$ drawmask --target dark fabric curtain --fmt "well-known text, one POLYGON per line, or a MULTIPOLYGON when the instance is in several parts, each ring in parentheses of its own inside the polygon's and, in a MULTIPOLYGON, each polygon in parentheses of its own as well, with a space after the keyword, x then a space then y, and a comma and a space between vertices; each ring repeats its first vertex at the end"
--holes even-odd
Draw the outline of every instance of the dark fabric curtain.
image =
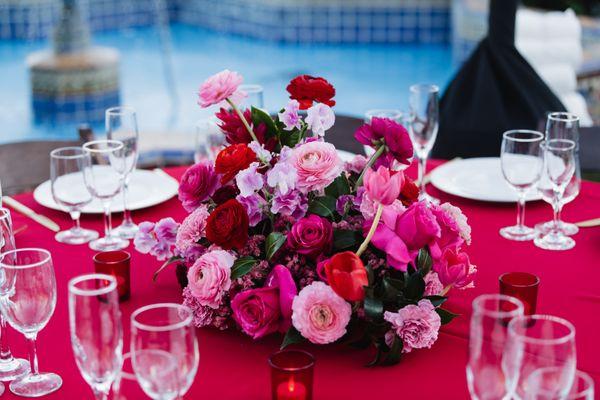
POLYGON ((538 129, 540 121, 545 118, 547 111, 564 111, 564 106, 516 49, 514 45, 514 35, 517 0, 490 0, 490 9, 488 35, 482 40, 469 58, 463 65, 449 85, 442 97, 440 105, 440 130, 432 156, 439 158, 490 156, 499 156, 502 133, 510 129, 538 129))

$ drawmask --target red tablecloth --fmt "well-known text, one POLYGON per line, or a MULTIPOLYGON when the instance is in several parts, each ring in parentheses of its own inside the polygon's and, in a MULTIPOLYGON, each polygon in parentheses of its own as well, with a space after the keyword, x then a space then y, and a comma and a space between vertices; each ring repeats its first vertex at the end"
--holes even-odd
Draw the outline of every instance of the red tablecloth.
MULTIPOLYGON (((577 329, 578 367, 592 374, 600 388, 600 348, 598 336, 600 325, 600 228, 583 229, 575 238, 577 245, 572 251, 554 252, 538 249, 531 242, 517 243, 500 238, 498 229, 515 221, 515 206, 470 201, 451 197, 428 187, 431 193, 462 208, 469 219, 473 232, 473 243, 469 250, 472 261, 480 268, 475 289, 453 293, 446 307, 462 315, 444 328, 432 349, 415 351, 405 356, 399 365, 391 367, 367 368, 363 366, 372 356, 371 351, 360 351, 344 347, 307 347, 317 358, 315 374, 315 400, 383 398, 389 396, 408 399, 468 399, 465 373, 471 300, 480 293, 497 293, 497 278, 503 271, 520 270, 532 272, 541 277, 538 311, 564 317, 573 322, 577 329)), ((201 357, 198 373, 186 399, 269 399, 269 383, 268 356, 278 348, 280 337, 273 337, 255 342, 241 333, 199 329, 198 336, 201 357)), ((40 370, 58 372, 64 380, 64 386, 48 399, 77 399, 92 398, 92 393, 80 375, 73 358, 69 336, 67 298, 67 281, 76 275, 92 272, 92 251, 86 246, 72 246, 56 243, 53 233, 13 211, 14 224, 17 228, 27 223, 28 228, 17 236, 17 245, 43 247, 52 251, 58 284, 58 303, 53 318, 39 336, 40 370)), ((173 274, 166 270, 154 284, 150 278, 160 263, 151 257, 137 254, 132 248, 132 297, 122 304, 126 351, 129 346, 129 316, 134 309, 149 303, 181 300, 180 291, 173 274)), ((564 210, 564 218, 568 221, 582 220, 600 216, 600 184, 584 182, 580 196, 564 210)), ((133 213, 137 222, 171 216, 180 222, 186 214, 176 198, 161 205, 133 213)), ((70 222, 66 214, 49 210, 35 203, 30 193, 15 197, 37 211, 57 221, 62 228, 69 227, 70 222)), ((526 219, 529 225, 551 218, 550 207, 545 202, 528 204, 526 219)), ((11 347, 17 356, 26 356, 25 340, 21 335, 11 331, 11 347)), ((86 216, 82 222, 85 227, 102 230, 102 218, 86 216)), ((180 177, 185 168, 175 168, 166 171, 176 178, 180 177)), ((3 398, 17 398, 7 391, 3 398)))

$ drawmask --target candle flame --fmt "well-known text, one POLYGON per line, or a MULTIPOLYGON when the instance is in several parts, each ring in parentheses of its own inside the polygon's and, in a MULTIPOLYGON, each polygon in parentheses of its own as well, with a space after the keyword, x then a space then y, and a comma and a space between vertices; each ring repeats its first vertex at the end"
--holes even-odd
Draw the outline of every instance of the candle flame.
POLYGON ((295 383, 293 377, 290 377, 289 381, 288 382, 288 388, 289 392, 293 393, 295 390, 295 383))

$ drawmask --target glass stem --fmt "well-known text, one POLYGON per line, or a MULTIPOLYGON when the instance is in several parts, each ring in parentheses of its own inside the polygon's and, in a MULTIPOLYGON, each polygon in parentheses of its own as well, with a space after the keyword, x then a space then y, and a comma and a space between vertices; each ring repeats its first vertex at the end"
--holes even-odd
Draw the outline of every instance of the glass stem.
POLYGON ((79 231, 81 230, 80 221, 80 212, 78 211, 72 211, 71 210, 70 215, 73 221, 73 228, 70 230, 75 231, 79 231))
POLYGON ((34 334, 33 336, 29 336, 27 337, 29 352, 29 356, 31 372, 32 375, 39 375, 38 359, 37 355, 36 344, 36 336, 38 336, 34 334))
POLYGON ((8 341, 8 329, 6 320, 3 315, 0 315, 0 363, 4 363, 12 361, 13 357, 10 351, 8 341))
POLYGON ((108 394, 102 391, 95 389, 94 390, 94 395, 96 400, 107 400, 108 398, 108 394))
POLYGON ((525 196, 523 192, 519 192, 518 196, 517 207, 517 226, 520 230, 521 229, 525 226, 525 196))
POLYGON ((558 234, 559 232, 559 226, 561 214, 562 207, 562 203, 560 199, 559 193, 555 192, 553 198, 553 216, 552 233, 554 234, 558 234))
POLYGON ((103 202, 104 214, 104 221, 105 233, 105 237, 111 237, 112 233, 112 224, 110 206, 110 202, 106 201, 103 202))
POLYGON ((123 186, 123 202, 124 212, 122 225, 128 225, 133 224, 132 218, 131 217, 131 213, 127 207, 128 189, 129 176, 124 177, 123 186))
POLYGON ((418 176, 420 193, 423 195, 425 194, 425 181, 424 179, 426 170, 427 156, 419 157, 418 155, 418 176))

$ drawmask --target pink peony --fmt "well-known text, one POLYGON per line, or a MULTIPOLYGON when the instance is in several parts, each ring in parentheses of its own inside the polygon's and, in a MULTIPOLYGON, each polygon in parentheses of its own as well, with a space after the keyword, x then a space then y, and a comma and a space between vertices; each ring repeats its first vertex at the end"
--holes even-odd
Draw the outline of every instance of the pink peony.
POLYGON ((333 289, 323 282, 316 281, 302 289, 298 295, 294 298, 292 308, 293 312, 292 317, 293 326, 307 339, 311 342, 317 344, 325 344, 333 342, 342 337, 346 332, 346 328, 350 320, 352 310, 350 304, 343 299, 333 291, 333 289))
POLYGON ((177 233, 175 244, 180 253, 186 253, 190 247, 197 245, 197 242, 205 236, 206 221, 209 215, 206 205, 200 205, 197 209, 187 216, 181 224, 177 233))
POLYGON ((181 179, 178 191, 178 197, 186 211, 191 212, 195 210, 200 204, 214 194, 219 184, 219 175, 215 173, 214 166, 207 161, 202 161, 193 165, 186 170, 181 179))
POLYGON ((477 270, 476 266, 472 265, 467 254, 450 248, 444 250, 440 259, 434 262, 433 269, 438 275, 441 282, 444 286, 451 286, 457 288, 466 288, 473 287, 473 282, 475 274, 477 270))
POLYGON ((395 333, 403 342, 403 352, 406 353, 413 351, 411 349, 430 348, 437 339, 441 321, 440 316, 435 312, 435 308, 429 300, 423 299, 418 302, 418 305, 408 305, 394 313, 387 311, 384 314, 384 319, 390 323, 395 333))
POLYGON ((364 187, 370 198, 384 205, 390 205, 396 200, 397 200, 404 182, 404 174, 401 172, 393 174, 388 168, 381 166, 375 171, 369 168, 366 172, 364 179, 364 187))
POLYGON ((295 222, 287 236, 287 245, 292 249, 298 253, 314 259, 325 252, 328 252, 331 248, 333 237, 333 231, 331 223, 327 219, 311 213, 308 217, 300 218, 295 222))
POLYGON ((440 281, 437 272, 431 271, 424 277, 425 285, 425 289, 424 296, 440 295, 444 288, 444 287, 440 281))
POLYGON ((198 301, 202 305, 215 309, 219 308, 222 298, 225 293, 231 287, 231 268, 235 260, 233 256, 227 252, 222 250, 213 250, 202 255, 187 272, 188 286, 192 294, 198 301))
POLYGON ((199 92, 199 105, 203 108, 220 103, 233 95, 238 90, 238 86, 242 83, 243 79, 237 72, 233 72, 226 69, 208 78, 201 86, 199 92))
POLYGON ((316 190, 322 190, 330 184, 339 176, 342 171, 342 163, 335 148, 332 144, 318 141, 313 141, 301 145, 295 148, 291 156, 291 165, 296 168, 298 180, 296 187, 305 193, 316 190))

